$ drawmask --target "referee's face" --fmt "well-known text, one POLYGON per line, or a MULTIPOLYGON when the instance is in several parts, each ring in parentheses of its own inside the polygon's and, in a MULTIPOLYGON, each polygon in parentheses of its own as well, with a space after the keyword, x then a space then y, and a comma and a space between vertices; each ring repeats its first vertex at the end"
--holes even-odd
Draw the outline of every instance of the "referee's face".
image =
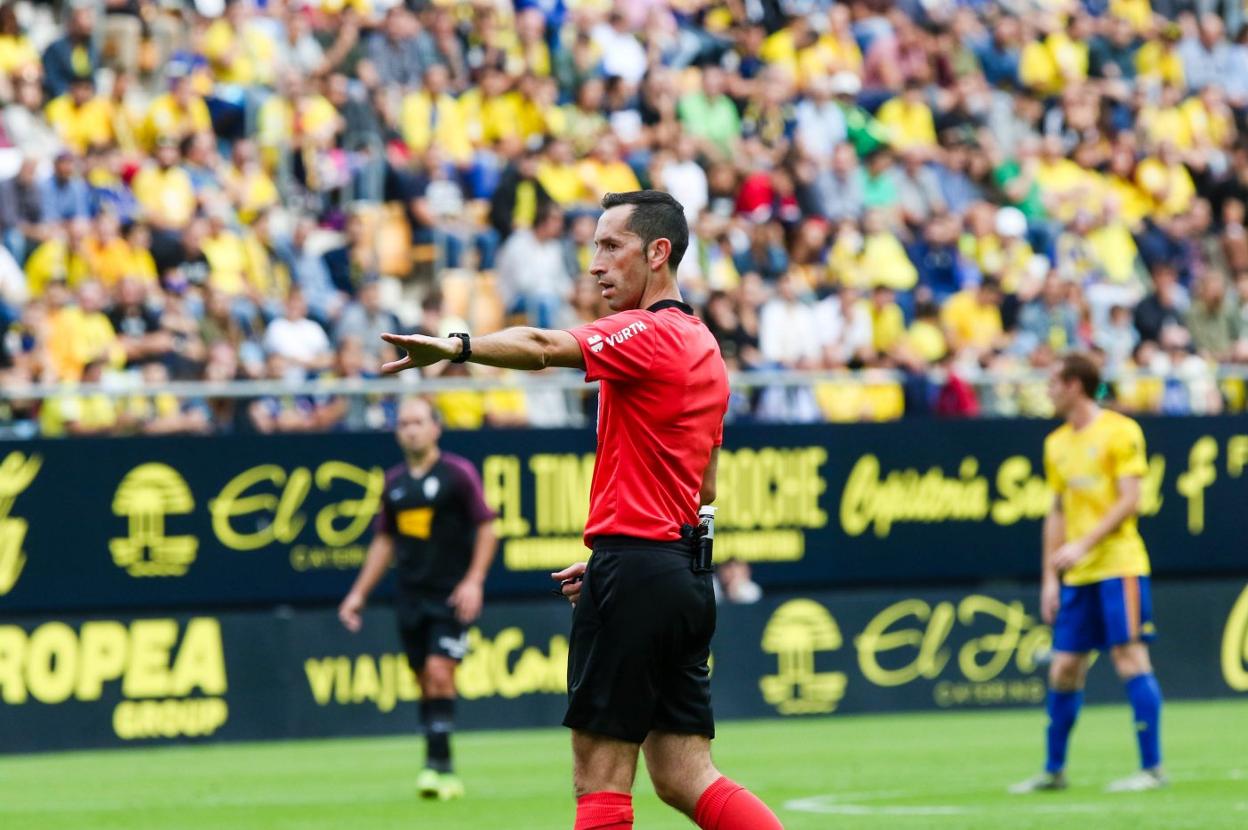
POLYGON ((440 428, 433 414, 431 403, 422 399, 410 399, 403 402, 399 409, 396 434, 398 443, 405 454, 423 456, 434 448, 440 435, 440 428))
POLYGON ((590 264, 590 273, 594 277, 609 308, 614 312, 639 308, 647 283, 650 272, 641 238, 627 228, 633 205, 622 205, 607 210, 599 218, 594 238, 595 252, 590 264))

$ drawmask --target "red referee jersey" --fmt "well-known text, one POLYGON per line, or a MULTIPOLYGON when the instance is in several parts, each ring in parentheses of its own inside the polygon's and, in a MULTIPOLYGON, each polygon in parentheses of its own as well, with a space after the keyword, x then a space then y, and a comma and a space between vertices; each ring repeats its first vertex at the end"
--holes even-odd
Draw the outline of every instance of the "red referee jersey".
POLYGON ((716 340, 688 306, 675 300, 663 300, 644 310, 624 311, 572 330, 585 358, 587 381, 601 380, 597 451, 584 541, 590 548, 597 536, 618 535, 665 541, 679 539, 681 524, 696 524, 701 484, 713 448, 722 444, 722 426, 729 393, 727 374, 716 340))

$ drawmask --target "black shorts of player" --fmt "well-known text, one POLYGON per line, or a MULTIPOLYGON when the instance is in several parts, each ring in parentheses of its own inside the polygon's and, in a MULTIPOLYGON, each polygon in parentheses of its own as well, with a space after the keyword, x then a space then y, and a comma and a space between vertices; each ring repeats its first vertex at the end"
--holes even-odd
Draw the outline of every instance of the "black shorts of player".
POLYGON ((400 638, 410 666, 415 671, 419 671, 430 655, 446 657, 456 661, 462 660, 467 651, 467 628, 456 620, 453 609, 446 605, 445 598, 426 597, 422 598, 408 596, 397 598, 395 608, 400 638))
POLYGON ((682 542, 660 542, 624 537, 603 537, 596 540, 573 615, 568 670, 569 704, 563 723, 568 727, 640 744, 651 730, 714 737, 708 661, 717 616, 710 573, 693 573, 689 544, 682 542))

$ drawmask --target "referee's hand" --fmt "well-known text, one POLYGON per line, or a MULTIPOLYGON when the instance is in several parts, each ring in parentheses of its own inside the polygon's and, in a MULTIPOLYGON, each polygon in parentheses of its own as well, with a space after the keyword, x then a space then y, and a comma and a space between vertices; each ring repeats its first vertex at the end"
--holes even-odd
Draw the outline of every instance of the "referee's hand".
POLYGON ((583 577, 587 567, 587 562, 578 562, 560 571, 551 574, 551 578, 561 585, 560 591, 564 597, 568 599, 571 604, 575 605, 580 595, 583 577))
POLYGON ((381 338, 407 354, 400 360, 385 363, 381 368, 383 374, 394 374, 409 368, 428 366, 457 356, 462 346, 458 338, 436 338, 418 334, 406 335, 383 333, 381 338))

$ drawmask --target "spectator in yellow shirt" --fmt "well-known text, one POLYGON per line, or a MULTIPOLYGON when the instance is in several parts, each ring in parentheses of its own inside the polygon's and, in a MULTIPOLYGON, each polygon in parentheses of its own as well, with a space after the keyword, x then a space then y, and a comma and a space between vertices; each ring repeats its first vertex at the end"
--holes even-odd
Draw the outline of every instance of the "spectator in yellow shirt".
POLYGON ((1181 37, 1181 33, 1176 23, 1166 23, 1161 27, 1158 37, 1152 38, 1143 44, 1136 55, 1137 83, 1143 85, 1163 83, 1185 89, 1185 73, 1182 58, 1178 51, 1177 45, 1181 37))
POLYGON ((1026 88, 1036 93, 1044 95, 1054 95, 1062 90, 1061 77, 1052 52, 1049 48, 1043 32, 1037 32, 1031 24, 1024 22, 1024 38, 1026 42, 1019 56, 1019 79, 1026 88))
POLYGON ((1136 181, 1136 163, 1135 152, 1130 145, 1117 145, 1111 152, 1109 170, 1104 179, 1107 200, 1113 198, 1119 206, 1122 219, 1131 230, 1138 229, 1143 219, 1151 213, 1153 208, 1151 197, 1139 187, 1136 181))
POLYGON ((413 154, 423 155, 435 140, 453 163, 462 167, 471 162, 472 146, 467 125, 458 102, 448 91, 449 75, 447 68, 438 63, 427 70, 423 87, 407 94, 403 99, 399 116, 399 128, 404 141, 413 154))
POLYGON ((108 99, 95 95, 94 81, 90 75, 77 76, 72 80, 68 92, 50 101, 45 108, 45 116, 67 147, 77 154, 82 155, 91 147, 110 144, 114 140, 112 105, 108 99))
POLYGON ((304 78, 296 72, 288 71, 282 75, 279 92, 270 96, 260 108, 257 117, 256 141, 261 150, 265 164, 271 168, 277 162, 279 149, 328 148, 345 124, 337 109, 325 96, 309 88, 304 78))
MULTIPOLYGON (((85 393, 71 389, 46 401, 39 411, 40 433, 47 437, 109 435, 118 433, 130 425, 129 416, 119 407, 116 399, 93 388, 101 382, 106 362, 98 358, 87 362, 81 373, 81 382, 92 388, 85 393)), ((75 383, 80 378, 72 378, 75 383)))
POLYGON ((905 343, 907 350, 924 365, 936 364, 948 354, 948 347, 944 333, 941 327, 937 307, 932 302, 921 302, 916 304, 915 317, 906 334, 905 343))
POLYGON ((1060 136, 1050 135, 1044 138, 1040 157, 1036 165, 1034 177, 1044 199, 1047 212, 1063 222, 1069 222, 1080 207, 1089 203, 1099 188, 1098 173, 1085 169, 1065 156, 1060 136))
POLYGON ((863 54, 853 35, 851 18, 848 5, 836 4, 829 9, 827 30, 811 45, 796 52, 800 79, 805 86, 820 77, 830 78, 838 72, 850 72, 860 75, 863 65, 863 54))
POLYGON ((456 103, 469 139, 477 146, 489 147, 502 140, 522 137, 521 132, 526 102, 520 92, 513 88, 511 80, 503 70, 497 67, 486 67, 482 72, 479 84, 463 94, 456 103))
POLYGON ((885 286, 892 290, 905 291, 912 290, 917 282, 917 270, 897 236, 888 226, 886 213, 882 210, 875 209, 866 211, 863 218, 863 249, 857 265, 858 274, 869 282, 859 285, 885 286))
POLYGON ((1171 141, 1179 150, 1190 150, 1193 146, 1193 135, 1190 121, 1181 104, 1183 96, 1182 90, 1172 85, 1166 85, 1162 87, 1159 103, 1155 105, 1149 104, 1140 108, 1136 119, 1137 129, 1142 132, 1147 145, 1154 146, 1163 141, 1171 141))
POLYGON ((146 221, 158 230, 177 231, 184 229, 189 223, 196 209, 196 199, 190 177, 179 165, 180 153, 178 142, 165 136, 157 147, 154 163, 147 165, 134 176, 132 187, 146 221))
POLYGON ((528 137, 544 135, 549 137, 566 138, 569 132, 567 110, 558 103, 559 90, 557 81, 553 77, 533 78, 527 77, 521 80, 525 88, 522 115, 522 134, 528 137))
POLYGON ((1140 260, 1137 245, 1123 217, 1119 200, 1113 195, 1105 197, 1102 221, 1087 237, 1098 267, 1113 284, 1125 285, 1134 281, 1142 285, 1140 277, 1143 266, 1140 260))
POLYGON ((132 222, 126 231, 125 237, 130 249, 131 255, 130 263, 127 269, 127 275, 152 285, 158 281, 158 271, 151 251, 152 245, 152 236, 150 228, 141 222, 132 222))
POLYGON ((126 239, 122 237, 120 222, 115 214, 108 211, 103 211, 95 218, 93 233, 86 238, 83 244, 83 248, 87 267, 92 277, 100 281, 105 288, 110 289, 124 278, 130 276, 135 255, 126 239))
POLYGON ((40 67, 40 56, 23 29, 17 17, 16 9, 17 3, 7 2, 0 6, 0 76, 10 77, 23 70, 40 67))
POLYGON ((234 0, 226 4, 225 14, 212 23, 204 35, 202 49, 213 69, 216 80, 221 83, 243 86, 272 85, 276 44, 262 25, 249 3, 234 0))
POLYGON ((277 204, 279 200, 279 193, 273 180, 261 165, 255 144, 251 140, 244 139, 235 142, 232 152, 231 164, 223 171, 222 180, 232 202, 237 208, 240 221, 250 224, 259 213, 277 204))
POLYGON ((516 40, 508 47, 506 60, 508 69, 512 74, 540 77, 550 76, 552 71, 552 58, 546 37, 546 18, 541 9, 533 5, 516 15, 515 24, 516 40))
POLYGON ((937 140, 933 114, 930 108, 923 99, 923 86, 917 82, 908 81, 902 95, 890 99, 881 106, 877 114, 878 121, 888 129, 890 146, 898 150, 935 147, 937 140))
POLYGON ((1186 125, 1193 146, 1201 150, 1223 150, 1229 148, 1237 136, 1234 114, 1227 102, 1225 91, 1219 85, 1211 84, 1203 88, 1198 95, 1188 99, 1179 108, 1186 125))
POLYGON ((107 297, 99 283, 87 281, 79 288, 77 305, 73 303, 69 290, 61 281, 48 286, 47 296, 49 308, 47 346, 49 363, 57 380, 76 381, 82 376, 84 367, 94 361, 100 360, 121 366, 125 358, 112 325, 103 311, 107 297))
POLYGON ((161 140, 179 142, 194 133, 212 131, 212 122, 208 108, 203 99, 193 91, 186 67, 175 63, 168 71, 170 91, 155 98, 150 105, 141 129, 140 144, 149 152, 153 151, 161 140))
POLYGON ((131 93, 135 85, 134 75, 119 72, 115 75, 108 99, 113 138, 117 148, 128 156, 139 152, 145 114, 138 104, 138 100, 131 93))
POLYGON ((869 308, 869 314, 872 325, 874 351, 881 357, 889 357, 902 343, 906 332, 906 328, 902 312, 895 300, 895 295, 892 289, 886 285, 877 285, 872 292, 869 308))
POLYGON ((1092 34, 1090 19, 1082 13, 1074 13, 1069 19, 1064 31, 1053 14, 1042 16, 1039 26, 1044 37, 1031 39, 1020 54, 1019 75, 1023 85, 1037 93, 1048 96, 1056 95, 1062 92, 1068 84, 1082 82, 1088 78, 1089 44, 1092 34))
POLYGON ((223 211, 219 210, 210 213, 208 233, 201 243, 201 249, 209 264, 209 285, 212 290, 233 296, 254 293, 248 279, 248 254, 241 238, 228 225, 223 211))
POLYGON ((1162 218, 1170 218, 1187 213, 1196 197, 1195 184, 1186 167, 1182 162, 1174 144, 1169 141, 1162 141, 1158 146, 1156 156, 1145 159, 1137 167, 1136 182, 1153 200, 1156 215, 1162 218))
POLYGON ((58 281, 65 282, 70 288, 75 288, 91 276, 85 252, 85 242, 90 230, 90 220, 80 218, 67 221, 61 225, 53 226, 44 242, 32 251, 24 266, 28 291, 31 296, 40 296, 48 285, 58 281))
POLYGON ((589 157, 580 163, 581 176, 586 188, 596 201, 609 192, 623 192, 641 189, 635 172, 622 158, 619 142, 612 133, 603 135, 595 146, 589 157))
POLYGON ((981 274, 995 278, 1007 293, 1016 293, 1028 272, 1034 253, 1026 238, 1027 221, 1020 209, 1009 206, 995 209, 989 203, 977 203, 967 214, 967 232, 959 241, 959 249, 967 260, 974 262, 981 274))
POLYGON ((818 51, 819 35, 812 29, 808 15, 794 15, 788 25, 776 31, 765 39, 760 48, 759 55, 766 63, 783 71, 788 78, 803 85, 813 78, 805 72, 830 74, 824 60, 826 56, 818 51))
POLYGON ((950 348, 955 352, 967 349, 984 352, 1000 347, 1003 336, 1003 326, 1000 311, 1003 295, 999 284, 994 278, 985 278, 978 287, 967 288, 954 295, 946 302, 941 311, 941 321, 946 331, 950 348))
POLYGON ((570 142, 557 138, 548 143, 538 164, 536 178, 549 196, 563 208, 579 203, 589 201, 591 197, 586 188, 581 171, 574 161, 570 142))

